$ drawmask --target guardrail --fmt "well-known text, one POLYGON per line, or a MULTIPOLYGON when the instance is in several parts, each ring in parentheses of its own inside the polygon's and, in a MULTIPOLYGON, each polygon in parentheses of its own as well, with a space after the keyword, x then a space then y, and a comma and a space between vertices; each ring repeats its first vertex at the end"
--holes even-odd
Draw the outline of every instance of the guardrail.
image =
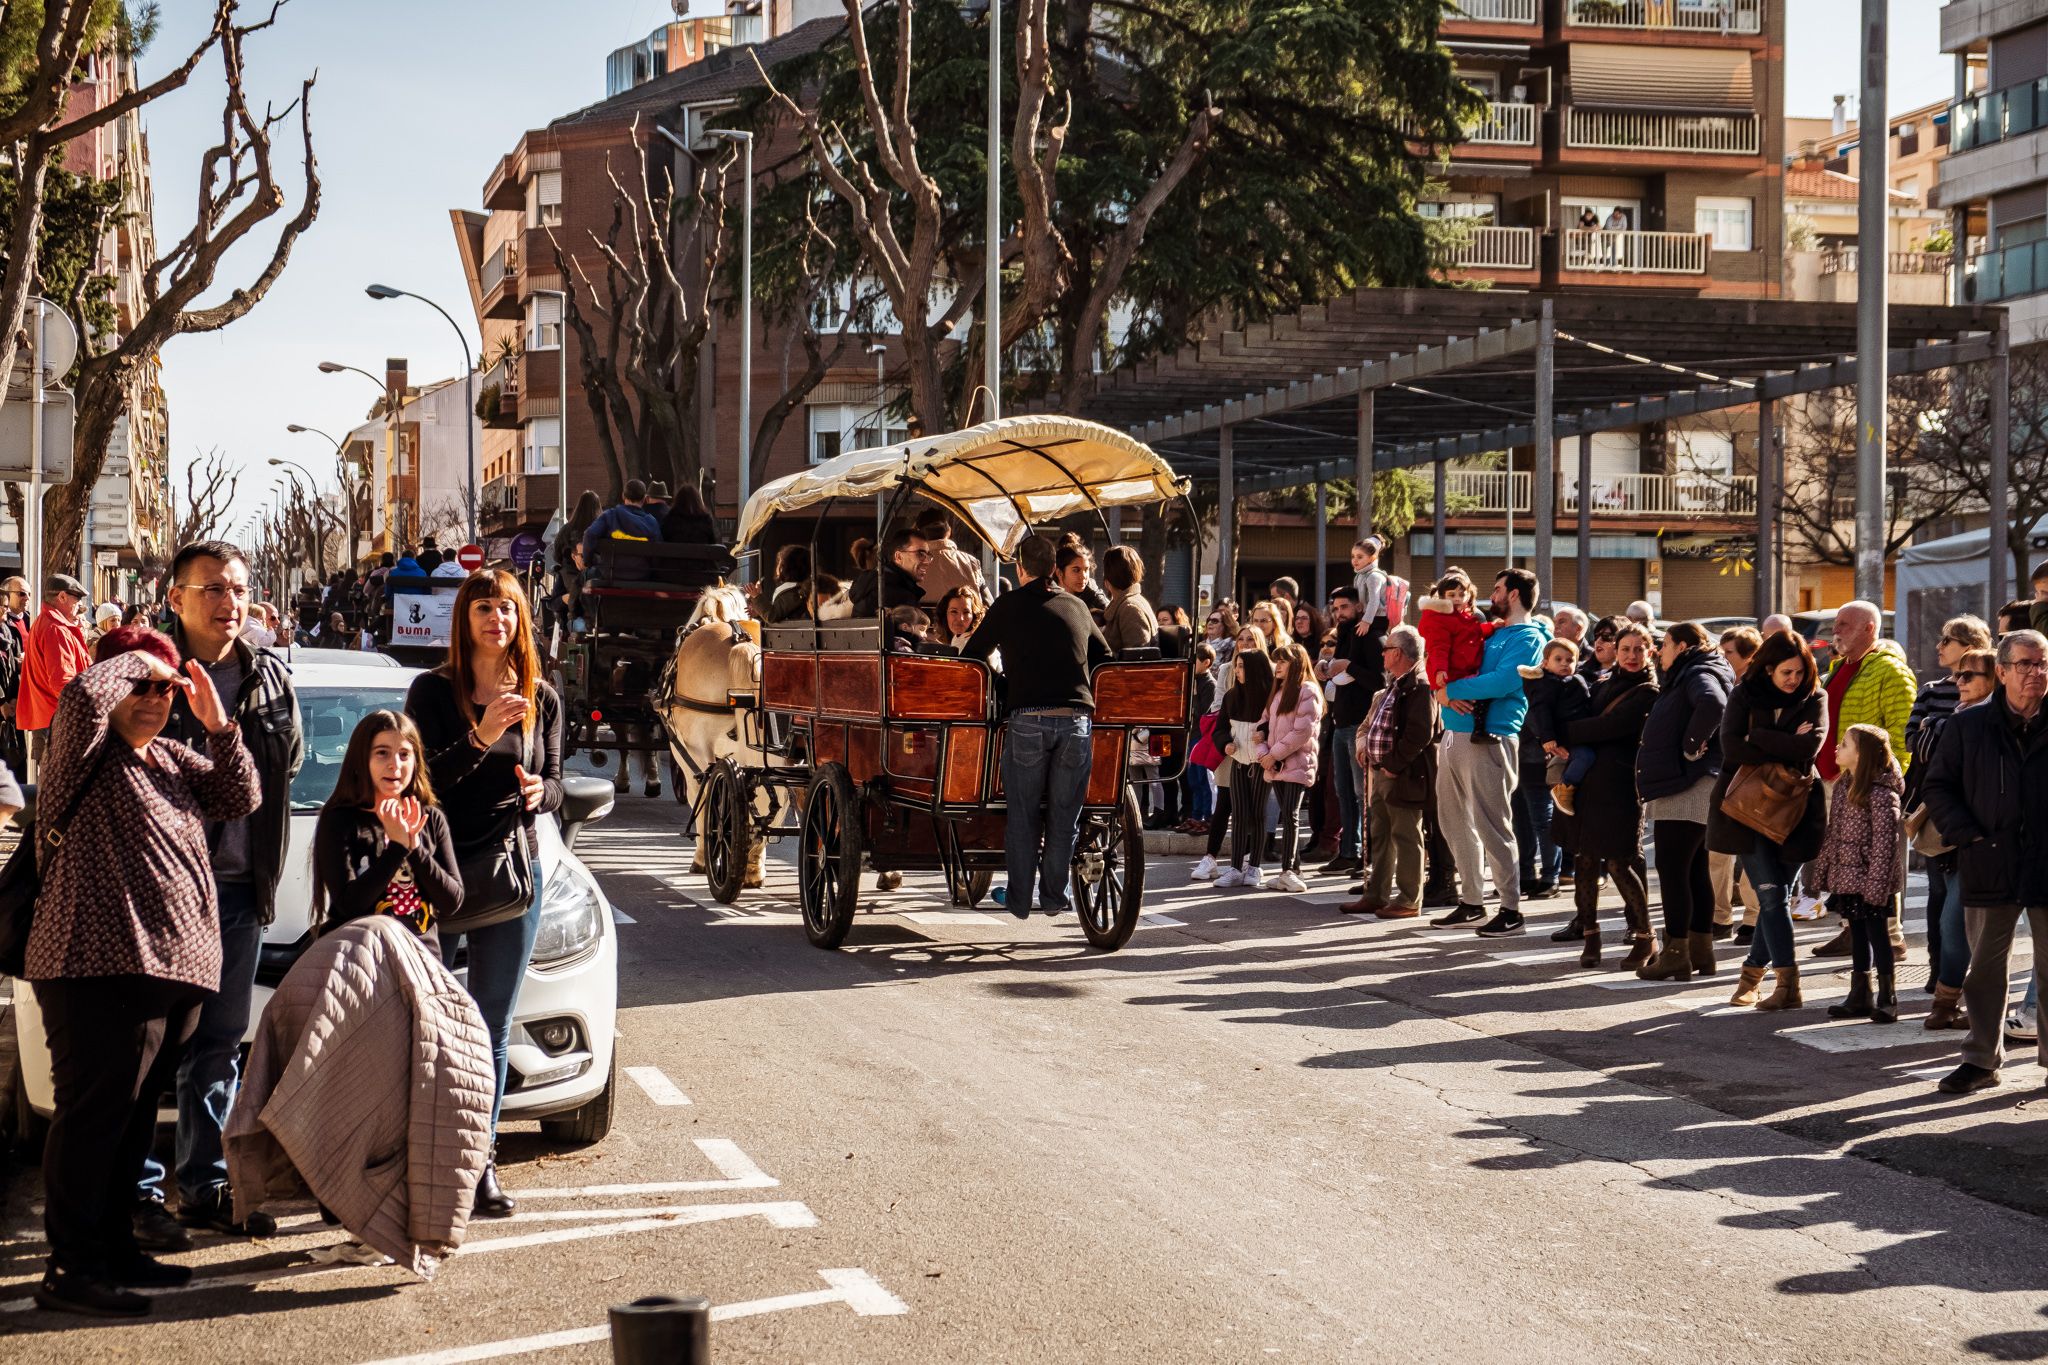
POLYGON ((1656 30, 1663 29, 1748 35, 1762 32, 1763 0, 1568 0, 1565 22, 1577 26, 1656 30))
POLYGON ((1569 271, 1664 274, 1705 274, 1711 245, 1710 234, 1569 229, 1566 233, 1562 269, 1569 271))
MULTIPOLYGON (((1752 476, 1701 474, 1623 474, 1595 478, 1589 486, 1592 514, 1600 516, 1633 515, 1669 516, 1676 515, 1751 516, 1758 511, 1756 479, 1752 476)), ((1575 473, 1560 479, 1560 513, 1576 515, 1579 506, 1578 481, 1575 473)))
MULTIPOLYGON (((1953 258, 1949 253, 1917 251, 1887 252, 1887 273, 1895 275, 1939 275, 1947 273, 1953 263, 1953 258)), ((1821 271, 1824 275, 1859 272, 1860 250, 1857 246, 1845 246, 1828 250, 1822 254, 1821 271)))
POLYGON ((1444 250, 1444 264, 1457 267, 1532 270, 1537 267, 1537 234, 1533 228, 1489 226, 1472 228, 1470 239, 1444 250))
POLYGON ((1566 110, 1564 142, 1567 148, 1594 150, 1681 152, 1753 156, 1760 153, 1760 124, 1754 113, 1717 113, 1649 112, 1571 107, 1566 110))
POLYGON ((1525 146, 1533 147, 1537 140, 1537 107, 1526 103, 1489 102, 1485 116, 1464 128, 1465 142, 1477 145, 1525 146))

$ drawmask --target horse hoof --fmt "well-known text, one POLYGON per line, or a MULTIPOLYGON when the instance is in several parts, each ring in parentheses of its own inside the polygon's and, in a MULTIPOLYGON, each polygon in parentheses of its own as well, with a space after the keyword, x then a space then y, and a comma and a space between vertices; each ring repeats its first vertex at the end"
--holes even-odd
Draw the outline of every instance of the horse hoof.
POLYGON ((877 874, 876 886, 879 891, 890 892, 899 888, 903 880, 902 873, 895 871, 884 871, 877 874))

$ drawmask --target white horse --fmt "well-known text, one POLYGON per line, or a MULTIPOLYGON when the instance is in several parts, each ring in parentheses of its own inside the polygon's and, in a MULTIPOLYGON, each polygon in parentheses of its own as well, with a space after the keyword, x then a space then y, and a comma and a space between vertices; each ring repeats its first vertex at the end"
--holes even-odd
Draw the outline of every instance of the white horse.
MULTIPOLYGON (((734 586, 707 588, 684 629, 657 699, 669 744, 678 767, 679 797, 694 808, 701 799, 702 777, 718 759, 730 757, 745 768, 762 763, 761 735, 751 733, 755 716, 728 703, 729 693, 758 691, 761 648, 744 624, 749 616, 745 594, 734 586)), ((744 886, 761 886, 765 846, 757 839, 750 846, 744 886)), ((691 871, 704 871, 704 844, 701 827, 691 871)), ((766 814, 766 794, 759 794, 758 810, 766 814)))

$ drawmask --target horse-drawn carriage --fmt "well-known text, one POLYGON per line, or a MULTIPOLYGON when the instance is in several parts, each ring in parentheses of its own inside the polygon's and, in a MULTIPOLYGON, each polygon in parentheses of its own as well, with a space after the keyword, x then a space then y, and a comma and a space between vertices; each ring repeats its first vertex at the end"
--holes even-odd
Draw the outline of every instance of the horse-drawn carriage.
MULTIPOLYGON (((762 627, 757 655, 735 636, 707 676, 726 679, 733 723, 724 752, 703 765, 696 804, 700 859, 715 898, 730 904, 758 874, 761 841, 791 833, 798 839, 799 897, 806 934, 818 947, 837 948, 853 923, 863 863, 883 872, 943 870, 956 901, 974 905, 1005 860, 1001 675, 941 644, 892 653, 886 623, 878 619, 775 623, 762 627), (779 818, 792 803, 799 815, 792 831, 779 818)), ((743 510, 739 539, 743 548, 779 519, 814 509, 817 519, 853 500, 873 500, 878 532, 919 500, 945 508, 962 534, 977 535, 1007 559, 1033 526, 1081 512, 1153 503, 1182 496, 1182 483, 1152 450, 1112 429, 1073 419, 1033 415, 843 456, 763 486, 743 510)), ((1099 665, 1093 676, 1092 766, 1073 863, 1071 900, 1090 945, 1113 950, 1128 941, 1140 912, 1146 865, 1138 805, 1126 776, 1131 740, 1143 731, 1156 753, 1182 754, 1192 703, 1192 664, 1144 649, 1099 665)), ((1007 659, 1011 672, 1030 668, 1029 659, 1007 659)), ((699 713, 715 700, 694 697, 699 713)))

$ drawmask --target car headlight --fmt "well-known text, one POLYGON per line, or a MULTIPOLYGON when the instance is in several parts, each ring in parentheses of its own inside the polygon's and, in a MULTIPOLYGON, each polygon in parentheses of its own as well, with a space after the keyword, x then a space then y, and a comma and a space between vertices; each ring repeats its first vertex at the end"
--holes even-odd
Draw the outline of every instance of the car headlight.
POLYGON ((545 886, 539 923, 531 960, 538 965, 555 964, 589 950, 597 941, 602 931, 603 906, 595 887, 586 874, 573 870, 566 861, 557 861, 545 886))

